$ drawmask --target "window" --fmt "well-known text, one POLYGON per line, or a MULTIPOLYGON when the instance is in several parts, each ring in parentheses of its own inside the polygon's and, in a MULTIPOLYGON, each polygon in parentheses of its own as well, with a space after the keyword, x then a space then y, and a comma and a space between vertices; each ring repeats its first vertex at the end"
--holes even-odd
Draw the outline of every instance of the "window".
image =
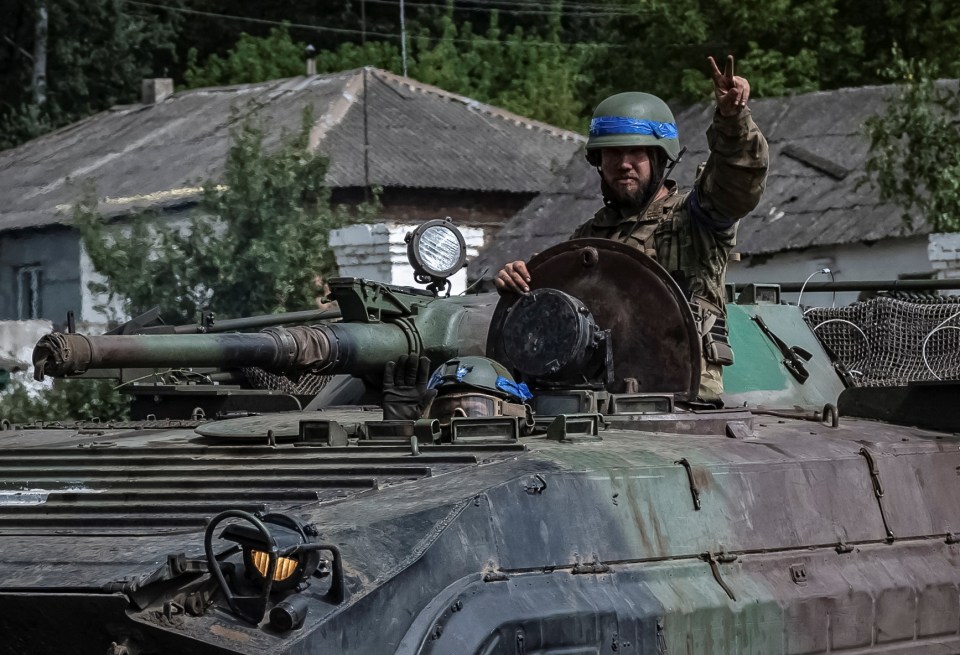
POLYGON ((17 310, 17 320, 23 320, 36 319, 41 317, 42 266, 36 265, 20 266, 15 269, 15 294, 17 310))

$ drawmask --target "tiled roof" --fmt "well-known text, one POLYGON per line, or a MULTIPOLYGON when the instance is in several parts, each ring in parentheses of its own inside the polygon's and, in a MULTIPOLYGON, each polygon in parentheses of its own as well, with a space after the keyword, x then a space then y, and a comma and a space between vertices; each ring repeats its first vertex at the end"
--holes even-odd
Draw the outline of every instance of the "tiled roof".
MULTIPOLYGON (((770 143, 771 162, 766 191, 758 208, 740 222, 737 251, 753 255, 824 245, 871 241, 930 232, 928 225, 918 217, 912 230, 904 225, 901 208, 879 203, 876 192, 863 182, 869 143, 862 126, 867 118, 882 111, 889 99, 896 96, 895 86, 874 86, 751 101, 753 116, 770 143)), ((504 225, 498 236, 470 265, 470 278, 492 277, 505 262, 526 258, 567 237, 601 206, 598 173, 580 157, 575 157, 550 190, 541 194, 504 225)), ((700 105, 685 109, 676 115, 682 142, 689 148, 674 176, 683 187, 691 185, 697 163, 707 160, 706 130, 712 118, 713 107, 700 105)))
POLYGON ((315 122, 311 137, 315 146, 332 160, 327 182, 340 187, 375 185, 432 189, 535 193, 545 189, 584 142, 579 135, 376 69, 366 68, 336 74, 286 79, 248 85, 199 89, 177 93, 156 104, 116 107, 0 154, 0 231, 70 221, 70 205, 78 200, 80 180, 94 180, 106 213, 122 213, 134 206, 153 206, 182 202, 197 195, 199 182, 221 175, 231 128, 245 115, 256 111, 269 129, 267 145, 275 145, 283 131, 299 131, 305 106, 312 105, 315 122))

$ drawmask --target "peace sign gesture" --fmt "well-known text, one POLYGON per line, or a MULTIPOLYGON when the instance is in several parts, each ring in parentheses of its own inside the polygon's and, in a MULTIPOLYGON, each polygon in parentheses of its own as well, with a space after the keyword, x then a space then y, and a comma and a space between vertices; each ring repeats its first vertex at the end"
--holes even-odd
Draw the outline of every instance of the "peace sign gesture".
POLYGON ((746 106, 750 91, 750 84, 745 78, 734 75, 734 58, 731 54, 727 56, 724 72, 720 71, 713 57, 709 55, 708 60, 712 68, 711 72, 718 111, 724 116, 733 116, 737 114, 746 106))

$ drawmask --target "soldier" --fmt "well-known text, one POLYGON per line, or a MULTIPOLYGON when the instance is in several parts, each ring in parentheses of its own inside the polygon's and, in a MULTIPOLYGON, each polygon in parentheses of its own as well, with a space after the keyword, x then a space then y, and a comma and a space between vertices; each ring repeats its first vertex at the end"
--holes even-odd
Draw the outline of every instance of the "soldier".
MULTIPOLYGON (((681 153, 675 121, 670 108, 656 96, 637 92, 619 93, 600 102, 592 117, 587 145, 587 160, 598 169, 605 206, 575 231, 571 238, 609 238, 634 246, 660 263, 669 272, 699 310, 698 314, 705 343, 700 392, 701 401, 719 404, 722 388, 721 365, 732 363, 732 353, 709 338, 711 327, 724 313, 724 277, 728 257, 735 244, 737 221, 756 207, 763 192, 768 164, 768 148, 747 107, 750 89, 747 79, 734 75, 734 58, 729 55, 722 74, 713 58, 709 57, 716 100, 716 113, 706 133, 711 155, 698 174, 693 190, 680 193, 674 180, 666 179, 668 161, 675 165, 681 153)), ((500 270, 494 282, 501 293, 524 293, 529 291, 530 276, 524 261, 514 261, 500 270)))

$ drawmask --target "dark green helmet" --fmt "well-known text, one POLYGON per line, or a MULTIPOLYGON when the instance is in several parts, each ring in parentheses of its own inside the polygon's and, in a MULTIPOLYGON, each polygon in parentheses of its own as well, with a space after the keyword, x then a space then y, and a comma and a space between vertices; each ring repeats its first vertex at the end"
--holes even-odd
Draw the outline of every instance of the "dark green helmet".
POLYGON ((494 360, 479 356, 467 356, 448 360, 433 373, 428 384, 429 388, 438 390, 440 395, 451 391, 471 389, 521 402, 532 397, 525 384, 518 384, 506 368, 494 360))
POLYGON ((621 147, 648 146, 661 148, 671 161, 677 161, 680 147, 675 119, 667 104, 656 96, 641 92, 626 92, 611 96, 601 102, 594 111, 590 126, 587 146, 587 159, 593 165, 600 165, 599 151, 605 147, 621 147))

